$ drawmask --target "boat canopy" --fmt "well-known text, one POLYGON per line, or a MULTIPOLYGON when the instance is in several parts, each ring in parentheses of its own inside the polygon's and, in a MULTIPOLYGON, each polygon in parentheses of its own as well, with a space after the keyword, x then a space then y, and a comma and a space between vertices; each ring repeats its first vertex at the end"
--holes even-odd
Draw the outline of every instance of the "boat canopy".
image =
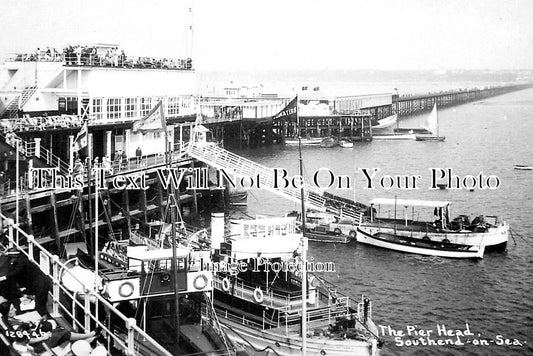
POLYGON ((401 199, 377 198, 370 201, 370 205, 392 205, 411 206, 420 207, 443 208, 448 206, 452 203, 448 201, 431 201, 421 200, 401 199))

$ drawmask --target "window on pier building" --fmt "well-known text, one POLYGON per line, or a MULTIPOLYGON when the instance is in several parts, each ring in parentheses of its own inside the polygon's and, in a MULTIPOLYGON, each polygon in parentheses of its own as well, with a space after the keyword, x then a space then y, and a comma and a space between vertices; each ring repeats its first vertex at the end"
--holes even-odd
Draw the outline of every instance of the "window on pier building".
POLYGON ((151 102, 151 97, 141 97, 140 100, 140 113, 143 117, 147 115, 150 111, 152 107, 151 102))
POLYGON ((179 113, 179 97, 168 97, 167 107, 167 111, 168 115, 178 115, 179 113))
POLYGON ((107 119, 113 119, 120 118, 121 116, 121 98, 109 98, 107 101, 107 119))
POLYGON ((103 119, 102 104, 103 100, 100 98, 94 98, 92 101, 92 109, 91 114, 92 118, 96 120, 100 120, 103 119))
POLYGON ((125 98, 125 117, 127 117, 128 118, 137 116, 137 98, 125 98))

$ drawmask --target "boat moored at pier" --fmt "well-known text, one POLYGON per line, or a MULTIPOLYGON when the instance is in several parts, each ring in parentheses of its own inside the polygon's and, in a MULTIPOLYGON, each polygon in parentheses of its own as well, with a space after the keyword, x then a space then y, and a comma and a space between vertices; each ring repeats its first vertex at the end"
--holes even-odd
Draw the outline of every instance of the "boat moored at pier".
POLYGON ((256 351, 266 351, 281 355, 300 355, 303 342, 302 332, 306 334, 306 354, 321 355, 376 355, 382 343, 378 338, 377 330, 372 320, 372 308, 369 300, 363 297, 360 303, 343 294, 332 284, 314 274, 307 273, 307 296, 302 298, 302 277, 301 268, 308 268, 307 263, 299 258, 304 248, 301 234, 297 233, 294 218, 259 218, 249 220, 232 220, 230 234, 223 237, 223 221, 214 224, 212 230, 212 246, 218 259, 226 264, 240 267, 232 271, 217 273, 214 278, 214 303, 217 314, 228 335, 234 343, 248 345, 256 351), (302 300, 307 301, 306 328, 302 329, 302 300), (281 272, 277 266, 287 266, 281 272))
POLYGON ((430 244, 432 249, 436 246, 442 246, 444 252, 451 248, 464 250, 465 246, 478 247, 486 247, 487 250, 504 249, 508 241, 509 225, 495 216, 478 216, 471 221, 465 214, 450 220, 450 209, 451 203, 447 201, 436 201, 393 199, 383 199, 379 198, 372 200, 366 217, 358 229, 358 241, 370 243, 373 237, 394 236, 399 239, 403 239, 412 243, 419 243, 430 244), (426 208, 426 214, 419 212, 417 208, 426 208), (387 209, 387 207, 394 207, 392 211, 387 209), (398 212, 399 207, 403 207, 402 211, 398 212), (434 220, 429 219, 433 214, 434 220), (427 209, 431 210, 431 213, 427 213, 427 209))

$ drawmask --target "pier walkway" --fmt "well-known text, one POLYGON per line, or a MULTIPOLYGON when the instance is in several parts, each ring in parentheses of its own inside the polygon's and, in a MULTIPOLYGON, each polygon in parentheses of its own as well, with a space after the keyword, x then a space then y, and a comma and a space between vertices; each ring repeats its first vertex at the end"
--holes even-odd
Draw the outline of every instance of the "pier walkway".
POLYGON ((431 110, 436 102, 438 107, 447 107, 479 100, 490 97, 504 94, 515 91, 531 88, 533 84, 529 83, 525 84, 520 84, 490 87, 462 89, 453 90, 436 93, 419 94, 413 95, 393 96, 392 105, 394 113, 400 116, 408 116, 419 112, 431 110))
MULTIPOLYGON (((276 184, 273 170, 224 149, 213 143, 199 142, 194 142, 189 144, 187 151, 190 156, 218 169, 223 169, 226 173, 238 178, 249 177, 253 179, 257 179, 260 187, 295 202, 301 202, 301 188, 289 185, 285 188, 281 181, 277 182, 279 188, 275 188, 276 184)), ((330 194, 326 195, 319 189, 305 182, 304 189, 304 199, 308 208, 330 212, 339 217, 350 217, 355 219, 360 222, 365 209, 364 205, 349 201, 330 194)))

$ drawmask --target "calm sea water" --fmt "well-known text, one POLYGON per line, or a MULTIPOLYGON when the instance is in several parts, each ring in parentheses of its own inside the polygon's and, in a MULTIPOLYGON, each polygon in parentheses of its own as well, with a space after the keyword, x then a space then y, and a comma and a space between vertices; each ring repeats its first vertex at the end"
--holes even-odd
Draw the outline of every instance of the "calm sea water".
MULTIPOLYGON (((327 273, 326 278, 354 297, 364 294, 373 300, 373 319, 386 330, 379 334, 386 342, 382 355, 533 355, 533 171, 513 170, 513 164, 533 165, 533 90, 524 90, 440 111, 440 133, 446 136, 446 142, 384 141, 356 143, 352 149, 304 147, 302 151, 306 176, 310 177, 322 167, 330 169, 336 175, 346 175, 353 178, 352 189, 329 189, 333 193, 365 202, 376 197, 452 200, 452 215, 497 215, 509 223, 515 235, 504 252, 488 253, 482 261, 455 260, 404 254, 360 244, 338 244, 310 243, 310 255, 319 261, 336 263, 336 273, 327 273), (450 168, 458 176, 486 174, 498 176, 502 185, 496 190, 430 190, 430 167, 450 168), (407 346, 399 343, 418 338, 414 335, 396 338, 388 332, 389 328, 406 333, 408 328, 431 330, 432 341, 457 338, 437 335, 439 329, 465 330, 467 324, 473 336, 459 337, 465 345, 429 346, 407 346), (422 176, 417 189, 364 189, 364 180, 356 168, 380 168, 377 177, 385 175, 422 176), (507 339, 520 345, 497 345, 507 339), (476 345, 483 338, 489 345, 476 345)), ((273 146, 236 152, 269 167, 285 168, 292 174, 298 174, 298 149, 294 147, 273 146)), ((279 215, 291 210, 299 210, 299 205, 261 190, 254 190, 249 193, 247 214, 279 215)), ((426 119, 425 114, 401 120, 400 127, 420 127, 426 119)))

